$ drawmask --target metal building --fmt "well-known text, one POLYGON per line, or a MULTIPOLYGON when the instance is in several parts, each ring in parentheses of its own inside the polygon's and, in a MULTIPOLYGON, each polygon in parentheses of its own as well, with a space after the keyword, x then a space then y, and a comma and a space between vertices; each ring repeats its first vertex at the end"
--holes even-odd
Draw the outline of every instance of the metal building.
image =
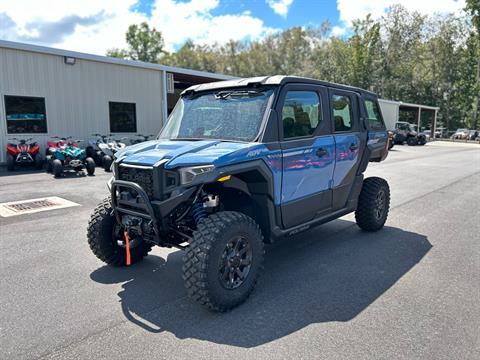
POLYGON ((112 58, 51 48, 0 40, 0 163, 5 163, 5 148, 9 138, 34 138, 44 150, 47 140, 53 136, 72 136, 78 139, 88 140, 95 133, 108 134, 112 133, 120 137, 131 136, 137 133, 148 134, 157 134, 182 90, 194 84, 230 79, 229 76, 147 63, 112 58))

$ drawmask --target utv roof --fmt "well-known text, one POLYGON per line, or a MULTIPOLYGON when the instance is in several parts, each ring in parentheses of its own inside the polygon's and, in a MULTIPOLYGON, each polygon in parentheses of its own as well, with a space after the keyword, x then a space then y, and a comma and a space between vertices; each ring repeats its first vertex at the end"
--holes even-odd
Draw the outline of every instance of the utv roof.
POLYGON ((376 94, 374 93, 360 88, 344 85, 303 77, 279 75, 273 76, 265 76, 246 78, 242 78, 224 81, 213 82, 191 86, 182 92, 182 94, 193 93, 228 88, 232 88, 263 85, 283 85, 289 83, 309 84, 327 86, 340 89, 370 94, 376 96, 376 94))

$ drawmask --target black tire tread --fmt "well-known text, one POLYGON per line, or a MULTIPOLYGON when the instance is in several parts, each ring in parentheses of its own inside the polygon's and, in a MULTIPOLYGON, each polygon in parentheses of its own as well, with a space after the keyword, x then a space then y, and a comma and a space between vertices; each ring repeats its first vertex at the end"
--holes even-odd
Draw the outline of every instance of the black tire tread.
MULTIPOLYGON (((122 251, 118 251, 115 247, 108 246, 109 239, 104 239, 102 231, 102 222, 106 219, 113 215, 113 211, 110 198, 106 198, 96 207, 90 219, 87 230, 87 238, 90 248, 97 258, 110 265, 119 267, 126 265, 126 259, 125 255, 122 251)), ((143 242, 131 250, 131 263, 133 264, 142 260, 152 250, 152 244, 145 242, 143 242)))
POLYGON ((240 304, 240 302, 229 306, 222 304, 215 303, 210 296, 208 289, 207 278, 207 267, 210 251, 217 235, 221 233, 234 223, 242 222, 254 228, 261 243, 262 249, 261 253, 260 266, 255 278, 253 284, 246 295, 241 302, 247 299, 255 287, 258 277, 263 269, 264 248, 263 235, 257 223, 251 218, 243 213, 232 211, 224 211, 213 214, 202 220, 193 234, 193 238, 183 258, 183 278, 188 295, 194 300, 214 311, 225 312, 230 310, 240 304))
POLYGON ((363 230, 372 232, 380 230, 383 226, 388 216, 390 200, 390 190, 387 181, 378 177, 369 177, 364 180, 361 192, 358 200, 358 204, 355 213, 356 224, 363 230), (382 187, 386 189, 387 200, 385 218, 384 222, 378 223, 373 214, 373 210, 375 206, 375 200, 378 192, 382 187))

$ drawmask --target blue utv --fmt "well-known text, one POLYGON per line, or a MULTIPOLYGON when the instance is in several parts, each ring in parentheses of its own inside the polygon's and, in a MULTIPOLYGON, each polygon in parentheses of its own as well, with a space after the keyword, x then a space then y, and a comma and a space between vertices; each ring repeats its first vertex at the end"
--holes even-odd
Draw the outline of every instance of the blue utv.
POLYGON ((157 139, 130 146, 119 152, 113 166, 114 176, 109 182, 110 195, 95 209, 88 226, 88 242, 94 254, 109 265, 122 266, 141 261, 154 246, 175 247, 184 250, 183 277, 189 295, 196 301, 215 311, 227 311, 244 302, 255 287, 264 258, 264 245, 282 237, 288 237, 355 211, 358 227, 366 231, 377 231, 383 227, 389 211, 390 193, 387 181, 377 177, 363 178, 369 162, 383 161, 388 153, 388 137, 375 94, 361 89, 310 79, 288 76, 268 76, 197 85, 185 90, 157 139))

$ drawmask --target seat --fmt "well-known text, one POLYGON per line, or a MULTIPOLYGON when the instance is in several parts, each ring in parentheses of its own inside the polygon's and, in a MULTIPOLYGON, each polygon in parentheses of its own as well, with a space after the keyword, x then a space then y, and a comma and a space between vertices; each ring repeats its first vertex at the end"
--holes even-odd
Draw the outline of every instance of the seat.
POLYGON ((303 111, 296 111, 295 114, 295 136, 303 136, 310 135, 311 127, 310 118, 307 112, 303 111))
POLYGON ((284 138, 294 137, 295 136, 294 131, 295 120, 294 119, 290 117, 287 117, 283 119, 283 124, 284 138))
POLYGON ((347 131, 351 129, 345 125, 344 122, 343 117, 338 115, 336 116, 334 116, 335 126, 335 131, 347 131))

